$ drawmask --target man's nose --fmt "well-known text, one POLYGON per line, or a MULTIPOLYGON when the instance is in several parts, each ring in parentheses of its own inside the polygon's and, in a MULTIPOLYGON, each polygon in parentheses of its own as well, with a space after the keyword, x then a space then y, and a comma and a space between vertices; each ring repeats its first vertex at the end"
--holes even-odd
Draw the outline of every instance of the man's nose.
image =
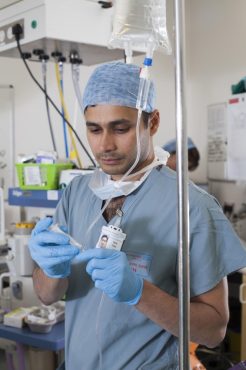
POLYGON ((115 142, 114 137, 111 133, 107 132, 103 132, 100 139, 100 149, 105 152, 106 150, 107 152, 112 151, 116 149, 116 145, 115 142))

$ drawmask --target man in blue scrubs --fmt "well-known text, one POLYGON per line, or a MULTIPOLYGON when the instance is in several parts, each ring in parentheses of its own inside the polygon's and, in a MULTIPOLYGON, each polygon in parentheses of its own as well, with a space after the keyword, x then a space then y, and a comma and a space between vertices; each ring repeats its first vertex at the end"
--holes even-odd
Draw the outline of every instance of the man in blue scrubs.
MULTIPOLYGON (((136 127, 138 111, 135 109, 139 82, 139 67, 114 61, 98 67, 91 76, 85 89, 83 100, 88 140, 92 151, 101 169, 90 175, 76 177, 67 187, 57 208, 54 221, 67 228, 68 233, 84 247, 83 253, 70 243, 69 237, 47 230, 53 221, 47 218, 39 222, 34 230, 29 246, 32 257, 38 265, 33 274, 34 285, 39 298, 46 304, 51 304, 66 295, 65 346, 65 365, 67 370, 134 370, 139 369, 148 370, 178 369, 178 256, 176 174, 164 165, 166 158, 162 151, 154 149, 153 138, 158 129, 160 118, 154 104, 154 86, 151 82, 146 109, 142 114, 139 131, 140 145, 139 161, 133 171, 135 176, 121 180, 134 163, 137 155, 136 142, 136 127), (120 251, 104 248, 95 248, 104 228, 109 226, 120 227, 126 237, 120 251)), ((224 338, 229 315, 226 275, 246 266, 246 252, 215 199, 191 183, 189 187, 190 238, 190 292, 191 298, 190 313, 191 340, 209 347, 217 346, 224 338)))

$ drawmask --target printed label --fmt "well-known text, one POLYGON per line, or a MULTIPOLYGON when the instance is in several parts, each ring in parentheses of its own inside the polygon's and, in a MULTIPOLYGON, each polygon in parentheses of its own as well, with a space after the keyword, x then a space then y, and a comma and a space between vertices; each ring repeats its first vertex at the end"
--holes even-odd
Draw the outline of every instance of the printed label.
POLYGON ((132 270, 143 277, 147 277, 149 276, 150 268, 152 260, 152 256, 147 254, 142 253, 128 252, 127 253, 127 257, 132 270))

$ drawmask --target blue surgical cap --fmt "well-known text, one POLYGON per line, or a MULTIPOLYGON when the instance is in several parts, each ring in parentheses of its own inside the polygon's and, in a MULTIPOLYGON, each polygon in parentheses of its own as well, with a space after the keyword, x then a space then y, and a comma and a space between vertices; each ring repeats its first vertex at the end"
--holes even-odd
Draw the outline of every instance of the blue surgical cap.
MULTIPOLYGON (((82 102, 84 111, 88 106, 97 105, 105 105, 103 104, 122 106, 136 108, 136 104, 140 79, 139 77, 140 71, 140 67, 132 64, 127 64, 117 61, 103 64, 96 68, 92 74, 85 88, 82 102)), ((151 81, 148 95, 147 106, 145 111, 150 113, 155 109, 154 107, 155 91, 153 82, 151 81)))
MULTIPOLYGON (((169 152, 169 153, 176 152, 176 139, 175 139, 168 141, 163 147, 163 149, 169 152)), ((188 150, 193 148, 197 148, 196 147, 191 138, 188 137, 187 140, 187 148, 188 150)))

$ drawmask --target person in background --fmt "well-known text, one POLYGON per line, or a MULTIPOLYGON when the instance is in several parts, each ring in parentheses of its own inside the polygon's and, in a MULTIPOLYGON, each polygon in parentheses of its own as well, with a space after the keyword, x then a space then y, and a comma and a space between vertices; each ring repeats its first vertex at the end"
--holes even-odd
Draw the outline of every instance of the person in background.
MULTIPOLYGON (((188 169, 189 171, 193 171, 198 167, 200 159, 200 155, 198 150, 191 138, 188 137, 187 141, 188 157, 188 169)), ((164 144, 163 149, 170 153, 170 157, 168 159, 167 166, 175 171, 176 171, 176 160, 177 162, 176 153, 176 139, 174 139, 164 144)))
MULTIPOLYGON (((140 77, 140 66, 119 62, 112 62, 98 66, 93 72, 84 90, 83 103, 88 143, 100 167, 91 175, 77 176, 64 191, 55 213, 54 220, 45 218, 37 223, 29 242, 30 253, 37 265, 33 273, 34 287, 41 301, 46 304, 50 304, 66 296, 65 333, 65 370, 134 370, 138 369, 177 370, 178 366, 179 308, 178 291, 179 281, 178 276, 177 187, 177 174, 166 166, 166 152, 160 148, 154 148, 153 137, 157 133, 161 117, 155 106, 155 87, 151 80, 146 109, 142 113, 139 128, 140 144, 139 160, 130 178, 124 175, 132 168, 137 156, 137 138, 136 134, 138 111, 136 107, 140 77), (126 237, 120 251, 96 247, 103 228, 119 225, 126 237), (83 252, 69 243, 69 237, 48 230, 53 221, 65 227, 69 234, 84 247, 83 252)), ((190 328, 191 340, 209 347, 215 347, 224 339, 228 320, 227 275, 246 266, 246 253, 239 240, 216 200, 189 182, 190 243, 190 328)))

